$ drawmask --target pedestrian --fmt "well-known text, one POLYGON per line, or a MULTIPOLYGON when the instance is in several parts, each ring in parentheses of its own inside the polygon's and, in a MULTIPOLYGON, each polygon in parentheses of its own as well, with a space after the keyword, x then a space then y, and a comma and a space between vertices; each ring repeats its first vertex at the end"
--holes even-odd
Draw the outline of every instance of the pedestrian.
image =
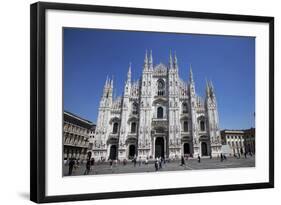
POLYGON ((114 160, 110 159, 109 160, 110 169, 114 168, 113 167, 113 161, 114 160))
POLYGON ((244 154, 245 160, 247 157, 247 153, 245 151, 244 154))
POLYGON ((155 171, 158 171, 158 158, 156 158, 155 161, 155 171))
POLYGON ((135 168, 136 166, 137 160, 136 156, 135 156, 132 161, 134 165, 135 168))
POLYGON ((162 169, 162 157, 160 155, 159 160, 159 169, 162 169))
POLYGON ((75 162, 72 157, 69 162, 69 173, 68 174, 69 176, 73 174, 72 173, 75 162))
POLYGON ((202 162, 201 161, 201 158, 199 154, 198 156, 198 163, 202 162))
POLYGON ((86 164, 86 168, 84 174, 84 175, 88 175, 90 171, 91 165, 91 161, 89 160, 87 160, 86 164))
POLYGON ((127 160, 125 159, 123 159, 123 165, 125 166, 127 164, 127 160))
POLYGON ((224 158, 223 159, 223 154, 221 152, 220 156, 221 162, 222 162, 224 158))
POLYGON ((185 166, 185 160, 183 155, 181 158, 181 166, 185 166))

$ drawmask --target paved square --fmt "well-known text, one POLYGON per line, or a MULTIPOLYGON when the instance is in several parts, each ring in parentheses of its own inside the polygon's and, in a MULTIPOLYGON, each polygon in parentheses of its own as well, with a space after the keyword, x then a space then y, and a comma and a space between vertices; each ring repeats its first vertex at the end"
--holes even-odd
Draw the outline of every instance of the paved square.
MULTIPOLYGON (((255 157, 254 156, 250 157, 237 159, 237 158, 230 157, 225 160, 221 162, 220 159, 216 158, 211 159, 207 158, 201 158, 201 162, 198 163, 197 159, 191 159, 187 160, 185 166, 180 166, 180 160, 168 162, 162 165, 162 169, 159 170, 159 172, 166 171, 190 170, 211 169, 239 168, 240 167, 255 167, 255 157)), ((112 167, 107 163, 91 166, 91 170, 89 174, 90 175, 109 174, 128 173, 151 172, 155 172, 155 167, 153 161, 148 164, 136 164, 136 167, 132 162, 128 162, 125 166, 122 163, 113 165, 112 167)), ((80 166, 73 169, 72 175, 76 176, 79 175, 84 175, 86 168, 86 163, 78 165, 80 166)), ((68 176, 68 170, 69 168, 68 165, 63 166, 64 176, 68 176)))

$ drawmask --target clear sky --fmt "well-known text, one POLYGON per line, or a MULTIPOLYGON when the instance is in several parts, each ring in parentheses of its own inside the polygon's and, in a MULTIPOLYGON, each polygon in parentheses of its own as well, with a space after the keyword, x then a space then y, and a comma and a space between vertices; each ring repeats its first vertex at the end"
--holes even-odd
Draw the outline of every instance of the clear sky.
POLYGON ((64 33, 63 49, 64 55, 64 109, 96 123, 99 104, 107 74, 114 77, 114 90, 117 96, 122 94, 127 74, 129 63, 132 62, 132 79, 139 79, 141 75, 145 52, 146 49, 152 49, 154 64, 163 63, 168 64, 169 54, 169 50, 176 51, 178 61, 180 78, 187 81, 189 74, 189 65, 192 65, 197 94, 203 97, 205 96, 205 79, 212 80, 215 90, 218 103, 218 107, 221 129, 242 129, 249 128, 254 126, 255 99, 255 37, 241 37, 210 35, 201 35, 147 32, 118 31, 108 30, 65 28, 64 33))

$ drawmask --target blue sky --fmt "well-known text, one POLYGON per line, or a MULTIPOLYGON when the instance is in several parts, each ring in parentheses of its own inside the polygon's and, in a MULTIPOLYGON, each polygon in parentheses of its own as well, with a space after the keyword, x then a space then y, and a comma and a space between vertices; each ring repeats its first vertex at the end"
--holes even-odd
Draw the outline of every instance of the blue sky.
POLYGON ((147 49, 152 49, 154 64, 163 63, 168 63, 169 55, 169 50, 176 51, 178 61, 180 78, 187 80, 189 76, 189 65, 192 65, 197 94, 203 97, 205 96, 205 79, 212 80, 214 85, 217 98, 221 129, 242 129, 254 126, 255 98, 255 37, 248 37, 208 35, 201 35, 147 32, 117 31, 109 30, 65 28, 64 33, 63 49, 64 55, 64 109, 89 120, 95 123, 98 113, 98 107, 104 84, 107 75, 113 76, 114 82, 115 92, 117 96, 122 94, 127 74, 129 63, 132 62, 132 79, 139 79, 141 75, 145 51, 147 49))

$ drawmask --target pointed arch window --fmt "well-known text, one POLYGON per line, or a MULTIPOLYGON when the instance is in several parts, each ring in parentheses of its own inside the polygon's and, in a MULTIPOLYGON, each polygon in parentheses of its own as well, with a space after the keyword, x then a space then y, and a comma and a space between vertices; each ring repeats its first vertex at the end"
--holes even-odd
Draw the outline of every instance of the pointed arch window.
POLYGON ((182 113, 188 113, 188 108, 187 103, 184 102, 182 105, 182 113))
POLYGON ((113 134, 116 134, 118 131, 118 123, 116 121, 113 125, 113 134))
POLYGON ((132 122, 131 125, 131 133, 136 133, 136 130, 137 126, 136 122, 132 122))
POLYGON ((158 107, 157 110, 157 117, 158 119, 162 119, 163 117, 164 111, 162 107, 158 107))
POLYGON ((184 121, 183 124, 183 130, 184 132, 188 132, 188 121, 184 121))
POLYGON ((206 121, 202 120, 200 122, 200 129, 201 131, 205 131, 205 122, 206 121))

